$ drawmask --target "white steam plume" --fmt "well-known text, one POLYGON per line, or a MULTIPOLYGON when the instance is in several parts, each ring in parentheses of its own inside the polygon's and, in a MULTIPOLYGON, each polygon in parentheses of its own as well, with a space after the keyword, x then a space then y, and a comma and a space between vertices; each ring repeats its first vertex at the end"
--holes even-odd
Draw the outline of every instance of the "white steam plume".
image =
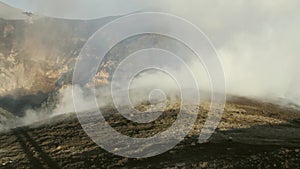
POLYGON ((300 40, 300 11, 299 13, 300 2, 295 0, 287 1, 280 0, 270 1, 263 1, 255 0, 251 1, 245 0, 231 2, 219 0, 200 1, 194 0, 189 1, 178 1, 166 2, 166 8, 178 15, 186 18, 201 28, 208 36, 216 47, 223 65, 226 78, 226 84, 228 93, 238 95, 272 99, 279 97, 296 102, 300 105, 300 80, 298 76, 300 72, 300 52, 299 48, 300 40))

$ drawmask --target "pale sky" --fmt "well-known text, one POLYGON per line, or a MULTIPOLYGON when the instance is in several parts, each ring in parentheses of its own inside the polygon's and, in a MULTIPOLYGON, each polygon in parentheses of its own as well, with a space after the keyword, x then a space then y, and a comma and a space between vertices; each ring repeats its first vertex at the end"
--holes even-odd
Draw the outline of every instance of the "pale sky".
MULTIPOLYGON (((5 3, 9 5, 23 10, 24 11, 28 11, 36 13, 45 16, 61 18, 76 19, 91 19, 104 17, 109 16, 117 16, 126 14, 142 10, 146 8, 150 8, 150 4, 145 0, 87 0, 89 1, 83 0, 42 0, 44 1, 38 0, 0 0, 0 1, 5 3)), ((154 3, 151 3, 153 7, 154 3)))

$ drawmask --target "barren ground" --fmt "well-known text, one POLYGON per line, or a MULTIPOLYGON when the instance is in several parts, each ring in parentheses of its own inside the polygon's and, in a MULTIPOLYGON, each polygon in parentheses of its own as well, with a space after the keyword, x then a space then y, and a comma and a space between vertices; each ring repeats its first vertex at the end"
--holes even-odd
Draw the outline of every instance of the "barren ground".
MULTIPOLYGON (((199 112, 198 118, 193 129, 187 137, 179 144, 171 150, 158 156, 142 159, 131 159, 117 156, 105 151, 98 146, 86 135, 78 121, 75 114, 62 115, 50 120, 45 121, 29 126, 14 129, 8 132, 0 133, 0 168, 118 168, 210 168, 300 168, 300 112, 293 109, 283 107, 268 103, 263 103, 251 100, 239 98, 240 99, 233 99, 227 103, 223 118, 217 130, 208 142, 203 144, 198 144, 197 140, 207 112, 207 104, 197 108, 199 112)), ((137 125, 116 114, 105 118, 115 129, 124 134, 137 137, 145 137, 159 132, 169 127, 174 122, 178 111, 176 106, 168 109, 159 120, 150 124, 137 125)), ((115 111, 110 108, 105 111, 115 111)))

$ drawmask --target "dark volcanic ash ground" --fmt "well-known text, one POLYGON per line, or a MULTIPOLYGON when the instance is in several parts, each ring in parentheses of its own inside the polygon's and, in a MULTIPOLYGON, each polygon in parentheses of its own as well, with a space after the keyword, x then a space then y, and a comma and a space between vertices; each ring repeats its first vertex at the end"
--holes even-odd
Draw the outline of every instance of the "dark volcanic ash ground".
MULTIPOLYGON (((77 114, 66 114, 62 115, 24 127, 20 127, 0 134, 0 168, 300 168, 300 112, 294 109, 242 98, 234 98, 226 104, 225 112, 221 122, 216 131, 207 143, 199 144, 198 137, 202 126, 205 120, 208 109, 208 105, 204 104, 196 109, 199 113, 194 127, 181 143, 167 152, 157 156, 143 159, 134 159, 126 158, 114 155, 102 149, 91 140, 83 130, 75 115, 77 114)), ((148 137, 156 133, 163 131, 173 123, 177 116, 178 110, 178 106, 175 104, 169 106, 160 118, 153 123, 145 124, 136 124, 127 120, 119 114, 108 115, 106 119, 115 130, 132 137, 148 137)), ((108 108, 104 111, 111 112, 115 112, 113 108, 108 108)), ((145 104, 137 108, 143 108, 145 104)), ((142 149, 146 147, 139 147, 142 149)))

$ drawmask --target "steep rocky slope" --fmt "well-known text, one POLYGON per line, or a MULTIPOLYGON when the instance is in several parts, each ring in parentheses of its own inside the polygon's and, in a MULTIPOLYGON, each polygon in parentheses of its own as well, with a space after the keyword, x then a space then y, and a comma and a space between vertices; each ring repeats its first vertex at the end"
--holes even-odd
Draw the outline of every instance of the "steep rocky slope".
MULTIPOLYGON (((52 94, 64 85, 71 83, 74 67, 77 57, 88 38, 102 26, 113 19, 115 17, 111 17, 95 20, 84 21, 47 18, 36 19, 32 24, 25 21, 0 19, 0 75, 1 79, 0 84, 0 106, 14 113, 18 113, 29 107, 37 107, 43 102, 47 100, 48 96, 52 94)), ((190 57, 186 48, 180 43, 162 36, 150 34, 145 34, 132 37, 121 42, 112 48, 106 56, 99 68, 100 70, 92 80, 98 85, 109 83, 112 77, 111 75, 118 63, 127 56, 139 50, 151 47, 163 48, 175 52, 180 51, 181 55, 185 54, 190 57)), ((96 57, 97 53, 92 53, 96 57)), ((90 85, 86 84, 87 88, 90 85)))
POLYGON ((71 82, 73 68, 79 53, 86 40, 98 29, 111 19, 109 18, 87 21, 67 20, 53 19, 44 17, 37 19, 33 23, 29 23, 24 20, 8 20, 0 19, 0 102, 0 106, 10 110, 12 112, 18 112, 29 106, 30 107, 36 106, 47 99, 49 93, 51 93, 61 86, 71 82))

